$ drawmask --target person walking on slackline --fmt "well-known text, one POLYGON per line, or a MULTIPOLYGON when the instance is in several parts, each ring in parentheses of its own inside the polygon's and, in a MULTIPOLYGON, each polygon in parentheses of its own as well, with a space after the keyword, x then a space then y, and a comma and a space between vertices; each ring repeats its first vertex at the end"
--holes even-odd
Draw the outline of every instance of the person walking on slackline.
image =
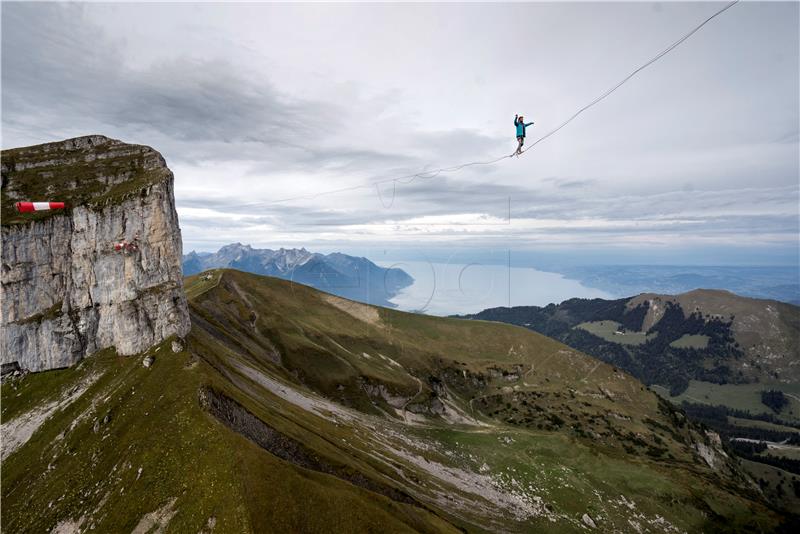
POLYGON ((522 147, 523 147, 526 134, 526 127, 534 124, 534 122, 524 123, 524 117, 520 115, 515 115, 514 124, 516 128, 516 134, 518 142, 518 147, 513 155, 519 156, 522 152, 522 147))

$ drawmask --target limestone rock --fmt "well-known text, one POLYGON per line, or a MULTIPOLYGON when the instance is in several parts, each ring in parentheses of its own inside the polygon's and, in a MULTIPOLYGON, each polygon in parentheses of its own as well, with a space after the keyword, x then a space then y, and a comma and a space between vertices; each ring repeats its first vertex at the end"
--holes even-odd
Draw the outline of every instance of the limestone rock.
POLYGON ((187 304, 184 296, 181 268, 182 245, 173 192, 173 176, 161 155, 150 147, 129 144, 99 136, 89 136, 55 143, 2 151, 3 204, 2 209, 2 284, 0 290, 0 351, 3 364, 17 362, 22 369, 37 371, 69 366, 99 350, 113 346, 122 355, 136 354, 172 335, 185 336, 190 328, 187 304), (13 212, 13 202, 20 200, 66 200, 69 209, 21 215, 13 212), (115 244, 139 236, 138 250, 124 254, 114 250, 115 244))

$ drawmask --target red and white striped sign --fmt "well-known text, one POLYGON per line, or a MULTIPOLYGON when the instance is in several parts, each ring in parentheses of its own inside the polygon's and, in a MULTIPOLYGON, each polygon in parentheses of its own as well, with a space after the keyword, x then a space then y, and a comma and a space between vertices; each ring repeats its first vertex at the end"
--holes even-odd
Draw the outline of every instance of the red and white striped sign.
POLYGON ((21 213, 28 212, 42 211, 56 209, 65 209, 65 202, 17 202, 15 204, 17 211, 21 213))

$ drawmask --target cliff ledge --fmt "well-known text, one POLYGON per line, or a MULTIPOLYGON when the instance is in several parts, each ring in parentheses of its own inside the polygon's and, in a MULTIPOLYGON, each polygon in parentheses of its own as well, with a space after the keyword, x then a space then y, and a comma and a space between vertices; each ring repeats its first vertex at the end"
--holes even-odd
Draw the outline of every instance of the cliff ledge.
POLYGON ((113 345, 120 354, 135 354, 173 335, 185 336, 190 326, 181 273, 182 243, 174 201, 173 176, 160 153, 150 148, 95 135, 2 151, 2 276, 0 290, 0 351, 3 365, 16 362, 24 369, 38 371, 69 366, 96 351, 113 345), (14 212, 15 201, 66 201, 68 209, 21 214, 14 212), (132 240, 138 235, 138 250, 118 251, 114 244, 132 240))

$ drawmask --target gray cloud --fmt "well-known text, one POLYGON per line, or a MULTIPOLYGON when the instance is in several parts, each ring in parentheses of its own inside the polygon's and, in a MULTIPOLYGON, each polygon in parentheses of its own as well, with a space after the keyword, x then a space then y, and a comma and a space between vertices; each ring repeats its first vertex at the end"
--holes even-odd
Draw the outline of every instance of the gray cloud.
POLYGON ((589 243, 613 245, 626 242, 711 240, 717 243, 774 241, 798 248, 798 53, 797 4, 750 3, 738 6, 652 69, 522 158, 406 183, 391 183, 280 203, 274 202, 380 181, 441 166, 490 159, 510 152, 514 144, 510 115, 519 110, 535 121, 529 142, 543 134, 647 56, 660 49, 714 7, 707 4, 666 4, 657 12, 642 4, 566 4, 423 6, 131 5, 2 3, 2 123, 4 147, 99 132, 158 148, 176 172, 176 194, 188 248, 213 246, 232 240, 277 244, 372 242, 416 235, 419 246, 437 246, 446 239, 483 245, 506 239, 520 245, 589 243), (513 225, 496 225, 507 217, 510 198, 513 225), (463 225, 466 215, 491 223, 463 225))
POLYGON ((342 170, 354 165, 399 163, 410 159, 402 155, 348 146, 320 146, 321 136, 335 137, 348 117, 347 108, 334 103, 294 98, 275 89, 267 79, 248 76, 245 70, 222 58, 202 59, 180 56, 140 69, 128 68, 123 48, 99 27, 86 19, 85 13, 91 6, 75 4, 3 4, 3 47, 14 51, 4 54, 2 67, 4 127, 10 125, 35 131, 49 139, 53 134, 44 129, 39 113, 44 110, 59 120, 54 130, 72 132, 76 135, 98 130, 122 130, 141 138, 162 140, 158 147, 174 160, 195 162, 209 159, 222 161, 243 160, 259 161, 253 170, 259 172, 278 169, 328 166, 342 170))

